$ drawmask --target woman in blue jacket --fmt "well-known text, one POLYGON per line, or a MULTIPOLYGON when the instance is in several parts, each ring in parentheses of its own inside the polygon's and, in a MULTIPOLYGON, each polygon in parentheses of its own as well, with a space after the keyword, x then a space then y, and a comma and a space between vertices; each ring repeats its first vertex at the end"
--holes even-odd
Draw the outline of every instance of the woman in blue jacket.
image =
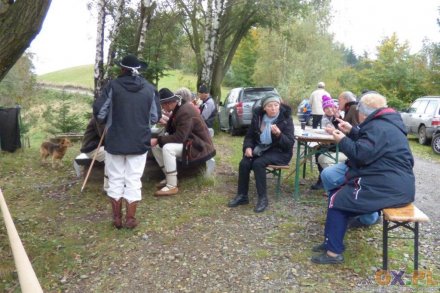
POLYGON ((287 165, 291 159, 293 153, 294 137, 294 127, 292 119, 292 112, 290 107, 281 103, 280 97, 276 95, 272 95, 265 97, 262 101, 262 106, 257 108, 253 111, 253 115, 250 127, 248 130, 243 143, 243 157, 239 166, 239 173, 237 195, 228 204, 229 208, 249 203, 248 193, 250 173, 253 169, 255 178, 258 197, 258 201, 254 211, 258 213, 264 211, 268 205, 266 182, 266 166, 271 164, 276 165, 287 165))
POLYGON ((324 234, 325 238, 323 243, 314 247, 313 251, 323 253, 311 258, 312 262, 320 264, 334 264, 343 262, 342 252, 344 251, 343 239, 346 231, 348 217, 371 213, 385 208, 402 206, 414 201, 415 191, 415 179, 413 171, 414 160, 407 140, 405 127, 399 113, 392 109, 387 107, 385 97, 375 92, 369 92, 362 97, 358 105, 360 126, 354 128, 347 122, 340 120, 339 129, 333 132, 333 136, 339 144, 339 148, 348 158, 345 182, 330 195, 324 234))

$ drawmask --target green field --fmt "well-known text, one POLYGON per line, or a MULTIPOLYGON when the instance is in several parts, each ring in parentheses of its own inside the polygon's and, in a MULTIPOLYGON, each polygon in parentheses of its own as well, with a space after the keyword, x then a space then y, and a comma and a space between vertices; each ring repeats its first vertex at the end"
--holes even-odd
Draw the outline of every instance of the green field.
MULTIPOLYGON (((36 78, 39 83, 67 86, 66 85, 92 89, 94 85, 94 72, 93 74, 94 69, 93 65, 83 65, 53 72, 41 75, 36 78)), ((166 87, 174 91, 181 87, 186 87, 195 93, 196 89, 196 85, 197 77, 194 75, 184 74, 180 71, 176 70, 169 70, 166 74, 159 82, 158 88, 166 87)))

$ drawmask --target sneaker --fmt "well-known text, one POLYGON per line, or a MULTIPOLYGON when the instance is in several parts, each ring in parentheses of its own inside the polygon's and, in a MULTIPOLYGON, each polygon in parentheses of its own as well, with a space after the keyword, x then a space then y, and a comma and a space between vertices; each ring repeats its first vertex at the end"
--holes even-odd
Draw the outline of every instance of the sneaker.
POLYGON ((344 259, 341 253, 334 257, 329 256, 326 252, 323 252, 322 254, 315 256, 312 257, 311 260, 313 263, 320 264, 338 264, 343 263, 344 259))
POLYGON ((312 249, 313 252, 326 252, 325 244, 323 243, 321 243, 321 244, 313 246, 312 249))

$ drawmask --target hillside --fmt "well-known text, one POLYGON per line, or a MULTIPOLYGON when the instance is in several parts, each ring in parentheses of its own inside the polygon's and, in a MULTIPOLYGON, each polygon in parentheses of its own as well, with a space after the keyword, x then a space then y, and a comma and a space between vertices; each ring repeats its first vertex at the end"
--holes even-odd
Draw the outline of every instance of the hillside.
MULTIPOLYGON (((93 77, 93 65, 83 65, 81 66, 73 67, 37 76, 37 83, 60 86, 69 86, 93 89, 94 84, 93 77)), ((195 75, 185 74, 178 70, 169 70, 163 78, 159 82, 158 88, 166 87, 174 91, 175 90, 181 87, 186 87, 195 92, 197 78, 195 75)))

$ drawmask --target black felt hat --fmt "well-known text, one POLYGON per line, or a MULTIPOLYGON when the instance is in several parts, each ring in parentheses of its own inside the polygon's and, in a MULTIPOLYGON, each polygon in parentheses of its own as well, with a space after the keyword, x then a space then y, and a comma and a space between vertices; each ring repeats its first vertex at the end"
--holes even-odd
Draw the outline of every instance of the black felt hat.
POLYGON ((160 103, 164 103, 173 101, 174 100, 178 100, 179 98, 178 96, 174 95, 172 91, 167 88, 163 88, 159 90, 159 97, 160 103))
POLYGON ((123 68, 132 69, 146 69, 148 66, 149 65, 145 62, 141 61, 134 55, 127 55, 120 61, 115 61, 116 64, 123 68))

